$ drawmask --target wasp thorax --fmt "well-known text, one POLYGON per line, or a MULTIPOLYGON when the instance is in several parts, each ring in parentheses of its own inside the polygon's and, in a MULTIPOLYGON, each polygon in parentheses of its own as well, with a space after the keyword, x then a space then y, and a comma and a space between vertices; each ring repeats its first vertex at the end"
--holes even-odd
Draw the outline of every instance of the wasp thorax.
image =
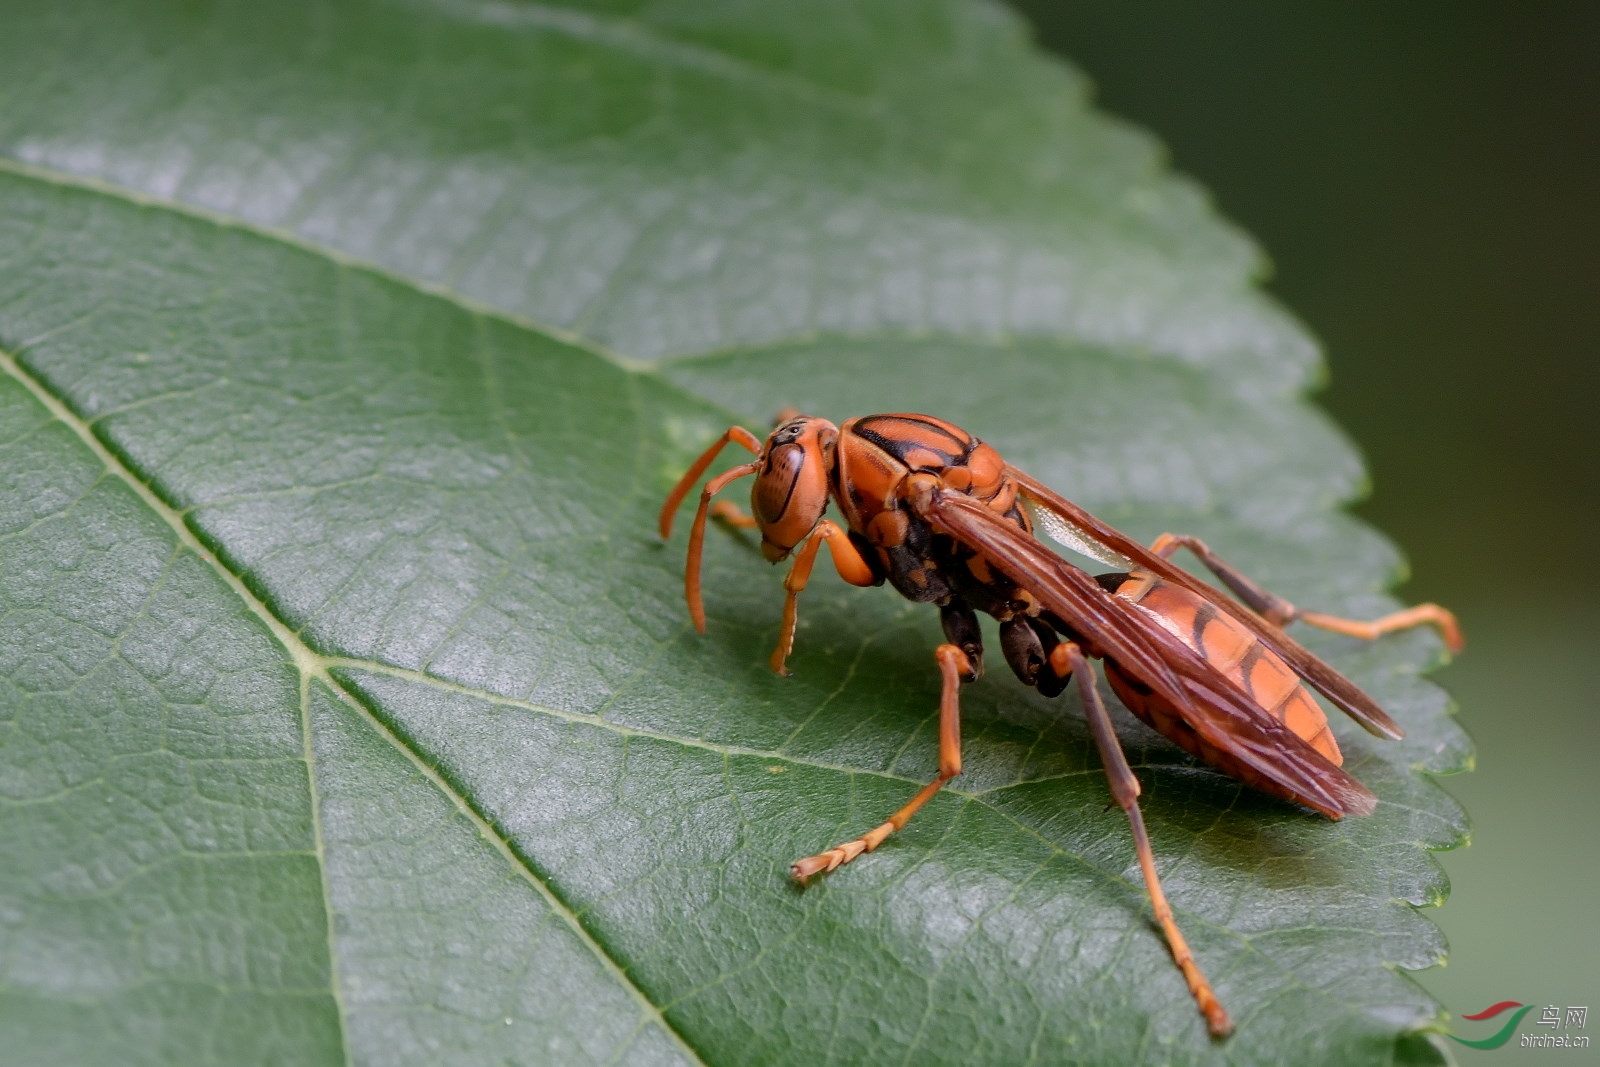
POLYGON ((776 428, 767 440, 752 491, 752 512, 762 531, 762 552, 771 562, 782 560, 820 521, 828 503, 829 480, 838 429, 830 422, 821 418, 797 417, 776 428))

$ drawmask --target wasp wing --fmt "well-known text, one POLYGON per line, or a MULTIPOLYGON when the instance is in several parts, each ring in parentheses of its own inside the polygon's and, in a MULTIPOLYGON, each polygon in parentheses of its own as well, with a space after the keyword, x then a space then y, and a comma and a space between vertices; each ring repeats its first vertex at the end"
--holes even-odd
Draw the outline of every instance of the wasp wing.
POLYGON ((1202 737, 1281 786, 1306 805, 1335 818, 1348 814, 1369 814, 1377 802, 1372 793, 1261 708, 1216 669, 1135 607, 1103 590, 1094 579, 976 499, 956 491, 936 489, 925 503, 912 504, 932 527, 972 549, 1090 643, 1092 654, 1111 659, 1165 699, 1202 737))
POLYGON ((1052 537, 1080 551, 1079 543, 1099 547, 1100 554, 1089 553, 1092 558, 1121 557, 1214 603, 1245 625, 1252 633, 1302 677, 1371 733, 1393 739, 1403 738, 1404 730, 1355 684, 1276 626, 1223 592, 1198 579, 1087 512, 1009 463, 1005 471, 1018 482, 1022 496, 1048 519, 1041 524, 1052 537))

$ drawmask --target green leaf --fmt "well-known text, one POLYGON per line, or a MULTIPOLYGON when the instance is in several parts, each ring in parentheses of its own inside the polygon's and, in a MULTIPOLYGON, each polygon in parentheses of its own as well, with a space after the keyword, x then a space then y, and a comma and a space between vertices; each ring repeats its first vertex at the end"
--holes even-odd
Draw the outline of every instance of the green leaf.
POLYGON ((1409 734, 1390 744, 1335 721, 1351 769, 1383 799, 1373 818, 1333 824, 1242 789, 1118 712, 1169 896, 1240 1031, 1211 1042, 1151 921, 1124 820, 1108 800, 1075 694, 1047 702, 995 672, 963 693, 966 773, 885 847, 802 893, 785 865, 878 822, 935 771, 933 612, 822 576, 805 595, 794 678, 770 676, 780 585, 747 538, 716 532, 708 549, 709 634, 694 635, 681 602, 682 538, 657 544, 652 514, 679 471, 731 420, 757 427, 787 403, 835 417, 908 408, 951 417, 1130 533, 1190 530, 1293 599, 1358 616, 1383 611, 1399 557, 1337 507, 1363 484, 1354 451, 1301 396, 1318 368, 1314 343, 1251 285, 1260 256, 1161 164, 1153 141, 1090 110, 1081 78, 1035 52, 1010 14, 977 1, 561 5, 469 0, 349 4, 17 3, 0 43, 0 856, 0 1046, 17 1063, 863 1062, 1427 1062, 1437 1005, 1395 970, 1437 963, 1443 940, 1414 906, 1442 900, 1445 879, 1426 852, 1464 839, 1465 817, 1424 774, 1460 769, 1471 755, 1438 690, 1417 677, 1439 649, 1431 635, 1307 640, 1386 704, 1409 734))

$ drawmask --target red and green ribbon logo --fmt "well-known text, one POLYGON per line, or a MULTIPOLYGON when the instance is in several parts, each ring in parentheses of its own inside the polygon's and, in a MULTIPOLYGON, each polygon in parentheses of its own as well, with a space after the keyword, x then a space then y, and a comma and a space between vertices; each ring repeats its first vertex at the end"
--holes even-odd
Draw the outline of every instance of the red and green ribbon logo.
POLYGON ((1517 1009, 1498 1032, 1487 1038, 1476 1040, 1469 1040, 1452 1034, 1448 1034, 1452 1039, 1466 1046, 1484 1050, 1499 1048, 1508 1042, 1524 1015, 1531 1011, 1533 1006, 1509 1000, 1496 1003, 1476 1014, 1462 1015, 1463 1020, 1481 1021, 1492 1018, 1510 1009, 1517 1009))

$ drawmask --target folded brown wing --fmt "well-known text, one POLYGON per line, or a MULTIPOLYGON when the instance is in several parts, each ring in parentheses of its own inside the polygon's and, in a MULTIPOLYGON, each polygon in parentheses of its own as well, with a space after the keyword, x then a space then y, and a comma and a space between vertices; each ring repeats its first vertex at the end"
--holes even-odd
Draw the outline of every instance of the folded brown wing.
POLYGON ((1371 733, 1393 739, 1403 738, 1404 730, 1355 684, 1293 639, 1285 631, 1225 594, 1159 556, 1058 494, 1016 467, 1008 464, 1006 472, 1020 484, 1022 495, 1037 506, 1049 510, 1062 520, 1133 563, 1212 601, 1250 629, 1265 645, 1284 660, 1297 673, 1371 733))
POLYGON ((1023 588, 1092 644, 1094 653, 1113 660, 1160 695, 1209 743, 1224 749, 1306 805, 1333 817, 1370 813, 1377 801, 1371 792, 1261 708, 1206 661, 1135 608, 1104 591, 1093 578, 978 501, 961 493, 938 489, 918 512, 938 531, 981 553, 991 565, 1023 588))

